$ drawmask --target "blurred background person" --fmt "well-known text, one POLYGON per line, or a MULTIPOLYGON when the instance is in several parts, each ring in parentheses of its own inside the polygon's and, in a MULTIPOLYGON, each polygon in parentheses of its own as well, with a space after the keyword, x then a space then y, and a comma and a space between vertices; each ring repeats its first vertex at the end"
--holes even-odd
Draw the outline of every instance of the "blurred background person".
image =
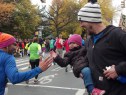
POLYGON ((60 57, 63 57, 63 42, 62 35, 60 34, 56 41, 56 53, 60 55, 60 57))
MULTIPOLYGON (((41 49, 41 45, 39 44, 38 43, 38 39, 39 38, 35 37, 34 36, 32 44, 30 45, 28 49, 28 53, 30 54, 30 61, 31 69, 35 69, 34 68, 39 66, 39 62, 41 59, 41 53, 42 53, 41 49)), ((38 83, 38 79, 37 81, 38 75, 36 75, 34 81, 34 83, 38 83)), ((28 82, 29 81, 25 82, 28 83, 28 82)))

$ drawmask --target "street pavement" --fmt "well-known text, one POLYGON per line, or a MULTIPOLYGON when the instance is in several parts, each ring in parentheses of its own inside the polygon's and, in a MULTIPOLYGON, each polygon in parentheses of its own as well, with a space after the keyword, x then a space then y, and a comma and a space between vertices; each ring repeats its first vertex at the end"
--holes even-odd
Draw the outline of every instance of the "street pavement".
MULTIPOLYGON (((83 84, 83 80, 79 78, 74 77, 73 72, 72 74, 72 70, 69 65, 68 68, 68 72, 65 72, 65 68, 62 68, 57 65, 52 65, 48 70, 40 74, 38 78, 39 82, 38 84, 34 84, 34 78, 30 80, 29 84, 27 84, 24 82, 14 85, 10 83, 8 83, 8 86, 9 90, 8 95, 88 95, 85 88, 83 84)), ((16 62, 17 64, 18 70, 22 72, 25 71, 30 70, 29 65, 29 57, 25 56, 25 57, 16 58, 16 62)))

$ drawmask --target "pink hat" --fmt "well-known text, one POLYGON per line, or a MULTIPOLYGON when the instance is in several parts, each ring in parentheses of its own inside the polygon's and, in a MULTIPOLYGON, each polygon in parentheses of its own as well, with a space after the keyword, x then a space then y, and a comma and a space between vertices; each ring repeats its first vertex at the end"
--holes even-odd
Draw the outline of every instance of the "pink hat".
POLYGON ((16 40, 13 36, 9 34, 3 33, 0 32, 0 49, 8 46, 14 43, 16 40))
POLYGON ((74 34, 70 36, 68 40, 68 43, 74 42, 75 43, 81 46, 82 46, 82 40, 81 36, 77 34, 74 34))

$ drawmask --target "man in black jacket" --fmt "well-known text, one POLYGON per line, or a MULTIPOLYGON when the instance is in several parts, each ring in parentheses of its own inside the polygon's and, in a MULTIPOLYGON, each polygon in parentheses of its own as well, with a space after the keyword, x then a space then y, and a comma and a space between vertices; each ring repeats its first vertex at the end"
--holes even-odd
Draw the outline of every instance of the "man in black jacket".
POLYGON ((88 0, 91 2, 89 2, 83 7, 82 7, 78 13, 78 19, 80 22, 81 27, 83 27, 87 29, 87 32, 92 36, 88 39, 87 46, 87 56, 89 63, 89 67, 91 68, 93 80, 95 84, 95 87, 102 89, 103 89, 107 92, 103 95, 125 95, 126 93, 126 83, 124 84, 120 82, 117 80, 119 76, 126 76, 126 43, 125 45, 126 39, 126 32, 125 32, 120 28, 115 27, 111 25, 107 26, 105 26, 102 22, 101 12, 100 7, 98 3, 96 3, 96 0, 88 0), (111 68, 107 69, 105 68, 110 66, 111 68))

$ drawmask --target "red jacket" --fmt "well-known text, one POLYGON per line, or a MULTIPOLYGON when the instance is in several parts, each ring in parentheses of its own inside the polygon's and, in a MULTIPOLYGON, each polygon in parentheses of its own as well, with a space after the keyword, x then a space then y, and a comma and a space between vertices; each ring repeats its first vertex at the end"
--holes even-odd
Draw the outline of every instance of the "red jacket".
POLYGON ((69 50, 69 47, 68 40, 66 40, 63 45, 65 48, 66 52, 70 51, 69 50))
POLYGON ((56 49, 62 49, 62 45, 63 46, 61 42, 62 39, 58 38, 60 39, 57 39, 56 44, 56 49))

